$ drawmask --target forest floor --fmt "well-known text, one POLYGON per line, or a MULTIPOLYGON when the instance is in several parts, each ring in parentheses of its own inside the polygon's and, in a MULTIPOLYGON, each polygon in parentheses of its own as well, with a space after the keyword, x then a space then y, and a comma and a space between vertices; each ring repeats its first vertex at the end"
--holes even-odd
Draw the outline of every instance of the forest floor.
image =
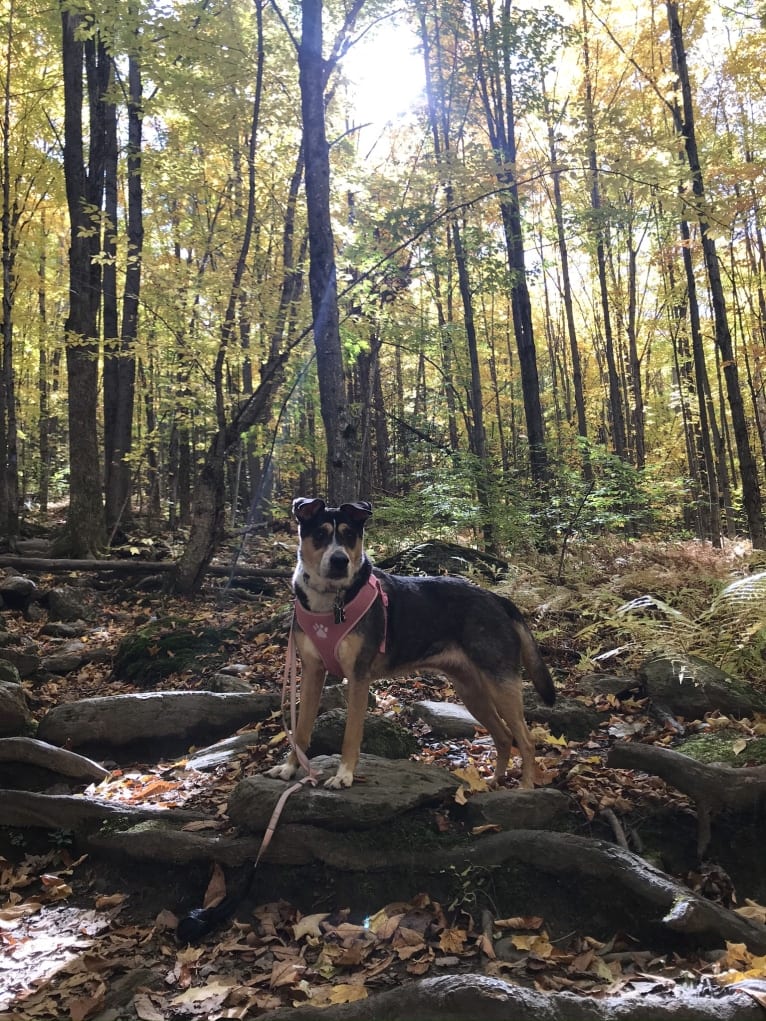
MULTIPOLYGON (((370 904, 367 917, 355 917, 342 902, 308 914, 273 890, 197 946, 179 946, 173 934, 179 915, 198 904, 212 905, 228 892, 221 868, 147 866, 96 859, 79 853, 69 834, 0 830, 0 1011, 10 1018, 69 1018, 73 1021, 132 1019, 241 1018, 309 1000, 316 1006, 355 1000, 419 976, 475 970, 547 991, 568 990, 605 997, 625 989, 650 991, 711 978, 766 973, 766 959, 756 959, 742 946, 691 954, 636 945, 624 931, 597 940, 584 926, 565 940, 551 941, 543 917, 503 918, 467 883, 463 903, 438 904, 427 889, 401 902, 370 904)), ((702 617, 718 590, 751 569, 751 553, 743 543, 718 552, 701 543, 603 542, 571 553, 557 582, 558 559, 533 556, 513 568, 514 598, 524 608, 562 691, 588 672, 634 673, 647 650, 642 638, 621 631, 619 606, 648 594, 694 621, 702 617)), ((289 605, 288 581, 275 581, 271 594, 256 596, 217 583, 189 602, 92 577, 84 581, 99 606, 99 642, 116 650, 121 639, 154 617, 173 617, 233 631, 238 636, 230 667, 261 692, 280 690, 286 635, 272 624, 289 605)), ((599 695, 604 724, 585 742, 568 742, 537 729, 538 765, 547 783, 566 793, 582 813, 582 832, 607 837, 614 821, 651 802, 691 812, 685 797, 654 777, 606 768, 604 758, 610 742, 627 736, 669 745, 677 734, 650 715, 645 699, 621 703, 599 695)), ((225 767, 205 773, 181 769, 184 760, 120 764, 103 783, 82 793, 133 805, 154 804, 204 810, 211 826, 226 831, 227 797, 242 776, 280 759, 284 752, 283 720, 277 716, 259 726, 262 740, 225 767)), ((24 687, 36 717, 62 702, 139 690, 113 678, 108 661, 89 663, 77 672, 24 687)), ((424 725, 415 725, 421 759, 474 778, 478 788, 491 772, 493 749, 483 740, 436 740, 424 725)), ((430 677, 382 685, 376 710, 408 721, 407 707, 414 699, 452 697, 448 686, 430 677)), ((738 895, 714 861, 677 879, 764 922, 766 910, 738 895)), ((735 727, 741 732, 744 766, 749 742, 766 731, 765 720, 722 720, 713 718, 686 722, 686 733, 735 727)), ((292 540, 262 539, 247 558, 251 566, 292 568, 292 540)), ((46 649, 40 622, 5 612, 4 625, 46 649)), ((192 668, 165 679, 162 689, 200 687, 200 673, 192 668)), ((701 654, 722 637, 699 634, 701 654)), ((748 679, 764 684, 763 670, 748 679)), ((436 814, 433 826, 449 825, 436 814)))

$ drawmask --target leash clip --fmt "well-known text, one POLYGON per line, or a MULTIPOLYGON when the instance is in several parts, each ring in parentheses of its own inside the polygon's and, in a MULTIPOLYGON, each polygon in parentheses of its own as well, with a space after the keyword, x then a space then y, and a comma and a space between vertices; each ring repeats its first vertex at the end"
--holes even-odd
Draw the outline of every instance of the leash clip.
POLYGON ((334 623, 337 625, 345 622, 345 610, 341 594, 336 599, 334 605, 334 623))

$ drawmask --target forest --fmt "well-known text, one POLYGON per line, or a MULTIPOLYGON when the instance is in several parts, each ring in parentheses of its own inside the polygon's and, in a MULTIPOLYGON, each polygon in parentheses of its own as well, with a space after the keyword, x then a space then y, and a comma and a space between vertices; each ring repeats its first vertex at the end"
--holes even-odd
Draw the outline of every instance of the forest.
MULTIPOLYGON (((0 144, 2 296, 0 370, 0 1014, 23 1021, 184 1021, 188 1018, 330 1021, 608 1018, 757 1021, 766 1005, 766 523, 766 224, 766 6, 762 0, 399 0, 0 0, 0 144), (316 770, 336 769, 345 723, 356 709, 362 756, 342 790, 283 782, 300 674, 293 657, 296 531, 325 503, 352 518, 378 568, 400 575, 462 575, 474 606, 513 599, 537 640, 551 687, 513 695, 531 730, 494 784, 494 741, 428 657, 403 678, 383 676, 364 706, 349 684, 325 684, 308 753, 316 770)), ((392 646, 385 609, 380 654, 392 646)))
POLYGON ((0 533, 12 544, 25 517, 67 503, 58 552, 86 557, 129 535, 137 522, 181 536, 186 544, 175 586, 193 590, 223 531, 278 519, 298 491, 377 500, 382 518, 411 533, 465 530, 488 549, 606 533, 698 537, 714 544, 740 534, 763 548, 766 435, 765 260, 762 218, 763 9, 755 3, 405 3, 278 4, 263 0, 49 5, 5 0, 2 23, 2 343, 0 533), (344 61, 377 67, 379 93, 402 65, 414 83, 405 105, 384 121, 366 121, 344 61))

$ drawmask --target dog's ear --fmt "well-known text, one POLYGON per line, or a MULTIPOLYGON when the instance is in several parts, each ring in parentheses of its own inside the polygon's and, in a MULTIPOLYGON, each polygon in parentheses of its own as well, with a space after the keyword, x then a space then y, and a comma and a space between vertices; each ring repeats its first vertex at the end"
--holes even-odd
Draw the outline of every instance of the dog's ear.
POLYGON ((363 527, 367 520, 373 514, 373 509, 371 503, 364 501, 354 502, 341 505, 340 511, 353 521, 358 526, 363 527))
POLYGON ((307 522, 324 510, 325 504, 323 500, 316 498, 296 498, 292 504, 292 512, 298 521, 303 523, 307 522))

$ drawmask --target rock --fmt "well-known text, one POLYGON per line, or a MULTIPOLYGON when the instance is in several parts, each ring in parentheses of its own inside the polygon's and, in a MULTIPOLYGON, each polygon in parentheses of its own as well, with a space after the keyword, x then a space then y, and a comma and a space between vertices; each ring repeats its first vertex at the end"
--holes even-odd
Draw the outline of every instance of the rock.
POLYGON ((430 726, 432 731, 435 735, 451 738, 473 738, 476 729, 482 726, 462 704, 425 700, 413 704, 411 708, 417 717, 430 726))
POLYGON ((38 590, 34 581, 22 575, 8 575, 0 581, 0 599, 6 609, 26 612, 32 599, 36 596, 38 590))
POLYGON ((34 727, 34 719, 28 707, 24 691, 20 683, 0 679, 0 737, 10 737, 31 732, 34 727))
POLYGON ((60 586, 49 591, 44 598, 44 602, 48 610, 49 620, 71 622, 88 619, 91 614, 83 602, 79 592, 70 586, 60 586))
POLYGON ((10 662, 4 658, 0 658, 0 683, 5 682, 20 686, 21 678, 18 669, 10 662))
POLYGON ((246 681, 234 676, 222 672, 218 672, 213 675, 202 682, 205 690, 216 692, 252 692, 252 686, 246 681))
MULTIPOLYGON (((400 760, 392 761, 362 753, 356 773, 357 780, 351 787, 337 791, 324 788, 306 786, 295 792, 285 803, 279 824, 297 822, 333 829, 362 829, 377 826, 415 808, 427 804, 437 804, 454 794, 459 782, 445 770, 435 766, 400 760)), ((236 786, 229 800, 229 816, 232 822, 245 832, 261 832, 265 830, 277 802, 287 788, 285 782, 263 775, 245 778, 236 786)), ((334 775, 340 756, 318 756, 312 760, 312 766, 323 773, 324 779, 334 775)))
POLYGON ((22 679, 29 677, 36 673, 40 668, 41 663, 40 658, 35 652, 29 651, 22 651, 17 649, 5 648, 2 653, 2 660, 6 661, 14 666, 22 679))
POLYGON ((541 788, 533 790, 514 789, 477 793, 470 796, 465 807, 466 818, 472 826, 495 824, 505 830, 520 829, 550 829, 563 828, 571 806, 569 798, 561 792, 551 788, 541 788))
POLYGON ((248 723, 265 718, 280 707, 280 696, 231 693, 165 691, 90 698, 54 707, 43 717, 38 730, 39 738, 52 744, 78 747, 91 744, 119 748, 136 742, 181 739, 187 741, 206 736, 212 738, 235 731, 248 723))
POLYGON ((56 652, 42 658, 41 667, 51 673, 63 675, 78 669, 87 663, 94 662, 103 662, 111 658, 111 650, 77 640, 64 643, 56 652))
POLYGON ((576 741, 586 740, 593 731, 597 729, 604 718, 603 714, 575 699, 559 697, 553 707, 544 706, 532 689, 525 685, 524 697, 525 715, 528 723, 538 723, 547 724, 551 732, 556 736, 563 735, 569 740, 576 741))
POLYGON ((717 710, 726 716, 743 717, 766 712, 766 696, 699 657, 680 655, 674 656, 657 656, 644 661, 638 674, 652 699, 669 710, 673 714, 689 720, 702 718, 706 713, 717 710))
POLYGON ((41 667, 51 673, 63 675, 78 669, 88 660, 80 653, 61 651, 50 655, 43 657, 41 661, 41 667))
POLYGON ((227 657, 224 643, 234 643, 236 636, 231 629, 196 625, 184 620, 170 618, 160 621, 152 621, 146 626, 130 634, 120 642, 114 658, 113 672, 115 677, 143 687, 147 687, 159 683, 167 676, 189 670, 198 674, 204 668, 216 670, 224 664, 227 657))
MULTIPOLYGON (((525 715, 528 723, 534 722, 547 724, 555 735, 563 734, 571 741, 585 740, 599 725, 602 717, 594 710, 573 699, 558 698, 554 707, 545 707, 531 689, 524 687, 525 715)), ((412 708, 418 717, 431 726, 435 735, 450 738, 473 738, 476 728, 482 728, 480 724, 462 704, 426 700, 414 704, 412 708)))
POLYGON ((64 639, 74 639, 80 637, 87 629, 83 621, 76 623, 53 621, 49 621, 46 625, 42 627, 40 633, 45 636, 64 639))
POLYGON ((215 768, 228 762, 241 752, 255 745, 262 744, 263 738, 261 734, 255 731, 250 731, 220 741, 196 751, 188 757, 185 768, 203 771, 215 768))
POLYGON ((59 748, 29 737, 10 737, 0 739, 0 763, 18 763, 26 767, 30 765, 40 767, 65 777, 85 782, 99 782, 109 775, 109 771, 96 762, 68 750, 59 748))
POLYGON ((631 676, 622 676, 610 674, 586 674, 578 680, 578 690, 588 694, 601 696, 612 695, 621 700, 628 698, 635 697, 641 683, 637 677, 631 676))
MULTIPOLYGON (((404 727, 386 717, 367 715, 365 719, 361 750, 366 753, 388 759, 406 759, 417 751, 418 745, 413 735, 404 727)), ((310 755, 327 755, 339 753, 341 750, 347 715, 345 709, 337 708, 324 713, 317 718, 312 735, 310 749, 310 755)))

